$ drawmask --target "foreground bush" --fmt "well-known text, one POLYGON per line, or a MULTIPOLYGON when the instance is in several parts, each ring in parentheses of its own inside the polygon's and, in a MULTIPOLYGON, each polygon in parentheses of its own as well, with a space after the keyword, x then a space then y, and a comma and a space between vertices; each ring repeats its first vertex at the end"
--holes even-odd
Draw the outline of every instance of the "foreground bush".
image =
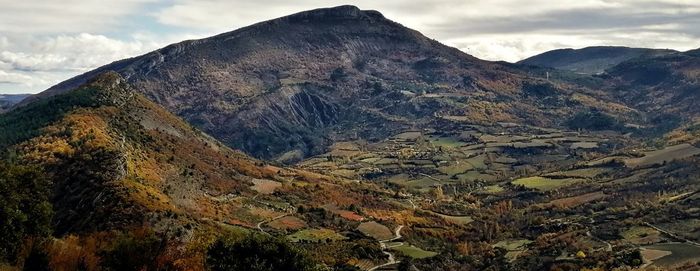
POLYGON ((239 270, 254 271, 266 271, 270 270, 291 271, 319 270, 316 263, 306 254, 293 246, 284 240, 276 238, 258 235, 250 235, 241 240, 234 240, 233 238, 225 237, 219 239, 209 248, 206 260, 208 268, 215 271, 235 271, 239 270))

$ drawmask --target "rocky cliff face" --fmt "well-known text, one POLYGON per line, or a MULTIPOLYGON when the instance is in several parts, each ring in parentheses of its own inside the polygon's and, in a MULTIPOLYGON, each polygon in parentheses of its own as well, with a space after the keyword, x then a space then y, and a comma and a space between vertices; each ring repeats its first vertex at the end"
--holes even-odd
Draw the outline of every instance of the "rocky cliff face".
MULTIPOLYGON (((37 96, 48 96, 73 88, 95 74, 107 70, 114 70, 149 98, 230 146, 241 149, 257 157, 287 160, 318 153, 335 140, 353 138, 378 139, 402 129, 428 127, 443 118, 458 119, 472 123, 491 124, 498 121, 548 125, 560 125, 563 117, 592 108, 608 111, 619 106, 611 106, 606 94, 559 81, 547 81, 520 67, 507 64, 481 61, 456 49, 445 46, 386 18, 376 11, 363 11, 350 5, 332 8, 313 10, 257 24, 209 38, 178 43, 139 57, 118 61, 64 82, 37 96), (525 95, 522 89, 524 85, 541 85, 554 90, 551 97, 537 97, 525 95)), ((623 109, 613 113, 624 118, 629 111, 623 109)))

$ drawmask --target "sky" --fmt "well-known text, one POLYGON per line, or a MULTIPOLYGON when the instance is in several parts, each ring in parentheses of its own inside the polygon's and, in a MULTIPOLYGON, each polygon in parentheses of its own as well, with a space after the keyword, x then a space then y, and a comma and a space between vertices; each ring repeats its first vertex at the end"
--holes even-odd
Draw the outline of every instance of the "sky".
POLYGON ((439 41, 482 59, 514 62, 533 55, 557 48, 579 48, 598 45, 609 45, 686 50, 700 48, 700 0, 694 0, 468 0, 370 0, 348 1, 324 0, 258 0, 254 1, 228 0, 34 0, 26 1, 0 0, 0 94, 19 93, 36 93, 64 80, 113 61, 146 53, 172 43, 188 39, 202 38, 229 31, 258 22, 310 9, 348 4, 379 11, 389 18, 439 41))

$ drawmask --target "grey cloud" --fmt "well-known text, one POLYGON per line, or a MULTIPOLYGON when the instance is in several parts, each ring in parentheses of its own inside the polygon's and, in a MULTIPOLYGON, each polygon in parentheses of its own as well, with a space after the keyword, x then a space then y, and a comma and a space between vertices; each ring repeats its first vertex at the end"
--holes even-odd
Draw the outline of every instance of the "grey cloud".
POLYGON ((700 30, 697 26, 700 22, 700 11, 677 14, 672 14, 657 12, 627 12, 618 10, 602 9, 575 9, 577 10, 553 11, 546 13, 520 17, 511 16, 507 17, 494 17, 473 19, 469 18, 456 20, 441 24, 429 25, 429 31, 437 33, 441 37, 451 37, 468 34, 520 33, 541 32, 566 32, 574 34, 591 32, 612 31, 617 31, 625 29, 644 30, 644 27, 671 24, 677 24, 682 27, 676 31, 661 29, 655 31, 680 32, 700 36, 700 30))

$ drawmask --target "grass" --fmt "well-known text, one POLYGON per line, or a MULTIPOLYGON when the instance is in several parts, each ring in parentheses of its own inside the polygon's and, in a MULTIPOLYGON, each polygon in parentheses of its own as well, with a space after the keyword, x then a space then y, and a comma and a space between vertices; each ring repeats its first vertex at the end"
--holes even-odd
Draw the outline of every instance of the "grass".
POLYGON ((679 159, 685 158, 700 154, 700 148, 695 147, 689 144, 680 144, 673 146, 667 147, 661 150, 645 152, 643 157, 627 159, 624 162, 627 167, 642 167, 660 164, 674 160, 679 159))
POLYGON ((482 180, 491 181, 496 179, 496 177, 492 175, 488 174, 484 174, 477 171, 470 171, 463 174, 461 174, 457 175, 458 179, 462 181, 469 181, 482 180))
POLYGON ((279 182, 270 180, 262 179, 253 179, 253 183, 254 185, 250 188, 253 190, 257 191, 258 193, 265 194, 272 194, 278 188, 282 186, 283 185, 279 182))
POLYGON ((484 187, 482 191, 478 191, 481 193, 486 194, 496 194, 501 192, 504 191, 504 188, 498 185, 492 185, 484 187))
POLYGON ((432 137, 431 135, 430 139, 432 144, 437 147, 457 148, 466 145, 466 143, 462 142, 457 139, 450 137, 432 137))
POLYGON ((580 178, 593 178, 607 172, 612 170, 609 168, 583 168, 581 169, 577 169, 566 171, 555 172, 546 174, 543 176, 550 177, 557 177, 580 178))
POLYGON ((527 188, 534 189, 542 191, 550 191, 576 183, 583 181, 582 179, 573 178, 561 179, 553 179, 542 177, 537 176, 533 177, 530 177, 518 179, 512 182, 513 184, 518 185, 522 185, 527 188))
POLYGON ((660 244, 643 247, 646 249, 648 249, 671 252, 671 254, 661 257, 653 261, 653 264, 657 266, 670 266, 687 262, 692 261, 696 261, 700 260, 700 247, 689 244, 683 243, 669 243, 665 244, 660 244))
POLYGON ((573 149, 589 149, 598 148, 598 143, 596 142, 575 142, 571 144, 570 148, 573 149))
POLYGON ((551 201, 549 205, 553 206, 569 208, 577 206, 586 203, 594 201, 605 198, 607 196, 602 192, 592 192, 594 193, 589 193, 577 196, 563 198, 551 201))
POLYGON ((623 238, 632 243, 640 245, 643 244, 649 244, 656 243, 662 240, 660 238, 660 233, 652 228, 648 227, 640 226, 634 226, 627 230, 622 233, 623 238))
POLYGON ((268 223, 268 226, 275 229, 284 230, 295 230, 303 228, 307 226, 307 224, 302 220, 296 217, 292 216, 286 216, 273 221, 272 221, 268 223))
POLYGON ((390 229, 383 225, 373 221, 369 222, 366 222, 359 225, 357 229, 364 234, 375 239, 380 240, 385 240, 390 239, 394 236, 390 229))
POLYGON ((468 216, 451 216, 437 213, 433 213, 447 220, 457 224, 464 225, 471 223, 471 222, 475 220, 472 217, 468 216))
POLYGON ((438 168, 439 171, 445 174, 450 175, 455 175, 463 173, 470 170, 474 168, 475 167, 471 164, 465 161, 455 161, 455 162, 451 164, 448 166, 442 166, 438 168))
POLYGON ((400 252, 404 255, 408 257, 416 259, 420 259, 432 257, 437 255, 438 253, 430 251, 427 251, 417 247, 409 245, 404 244, 404 245, 396 247, 390 248, 393 250, 400 252))
POLYGON ((417 131, 412 131, 414 132, 406 132, 399 134, 398 134, 393 137, 397 139, 408 140, 415 140, 422 136, 422 133, 417 131))
POLYGON ((484 162, 486 158, 486 155, 481 155, 465 160, 470 164, 476 169, 483 169, 487 168, 487 167, 484 162))
POLYGON ((533 242, 526 239, 514 239, 512 240, 506 240, 500 241, 492 246, 494 247, 505 249, 507 252, 505 256, 510 262, 514 261, 520 254, 526 250, 525 246, 533 242))
POLYGON ((292 242, 301 242, 305 241, 308 242, 312 242, 335 241, 348 239, 332 230, 328 229, 306 229, 297 232, 286 237, 292 242))
POLYGON ((523 239, 514 239, 512 240, 506 240, 500 241, 493 245, 495 247, 502 248, 508 251, 523 250, 525 245, 532 243, 532 241, 531 240, 523 239))

